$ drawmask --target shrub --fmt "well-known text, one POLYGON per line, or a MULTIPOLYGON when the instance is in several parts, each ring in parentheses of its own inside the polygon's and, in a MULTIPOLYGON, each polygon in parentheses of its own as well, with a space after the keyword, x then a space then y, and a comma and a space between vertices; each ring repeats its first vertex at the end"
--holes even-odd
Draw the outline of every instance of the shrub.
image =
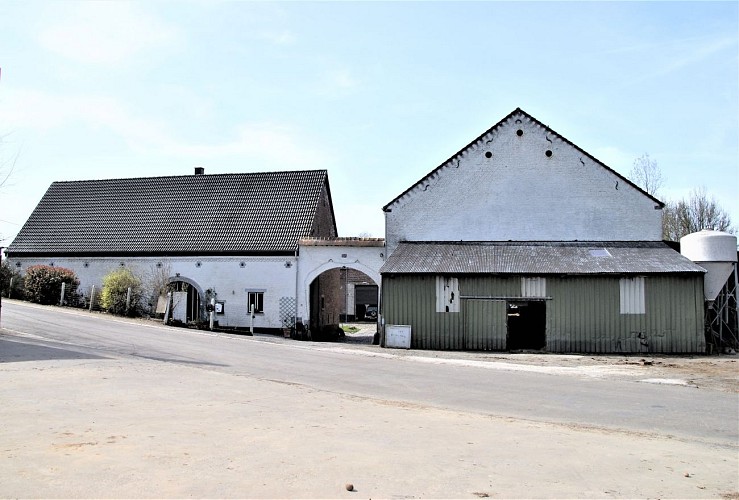
POLYGON ((76 296, 76 290, 79 285, 79 281, 75 273, 69 269, 44 265, 35 265, 27 268, 24 278, 25 296, 27 300, 41 304, 54 304, 59 303, 62 283, 66 283, 65 290, 65 296, 76 296))
POLYGON ((23 298, 23 279, 19 272, 9 266, 7 260, 0 265, 0 293, 3 297, 18 298, 23 298))
POLYGON ((141 280, 128 269, 120 269, 111 272, 104 277, 102 291, 100 298, 100 302, 103 309, 111 313, 122 315, 126 314, 131 315, 137 315, 141 313, 140 304, 143 289, 141 280), (126 304, 128 291, 129 287, 131 291, 130 303, 127 310, 126 304))

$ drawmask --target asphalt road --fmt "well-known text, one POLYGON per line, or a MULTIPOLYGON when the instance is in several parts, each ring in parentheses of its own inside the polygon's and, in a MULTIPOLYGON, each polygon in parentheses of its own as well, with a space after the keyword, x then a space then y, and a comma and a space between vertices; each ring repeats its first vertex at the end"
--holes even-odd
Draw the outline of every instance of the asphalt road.
POLYGON ((738 395, 686 387, 646 384, 627 381, 499 370, 441 362, 429 363, 393 355, 393 351, 379 348, 375 351, 332 349, 331 345, 295 341, 276 343, 263 338, 204 332, 165 327, 155 323, 133 322, 85 312, 38 306, 5 300, 2 309, 0 347, 0 360, 127 357, 132 357, 190 366, 259 380, 298 385, 324 392, 392 402, 525 420, 632 432, 735 447, 739 441, 739 399, 738 395))

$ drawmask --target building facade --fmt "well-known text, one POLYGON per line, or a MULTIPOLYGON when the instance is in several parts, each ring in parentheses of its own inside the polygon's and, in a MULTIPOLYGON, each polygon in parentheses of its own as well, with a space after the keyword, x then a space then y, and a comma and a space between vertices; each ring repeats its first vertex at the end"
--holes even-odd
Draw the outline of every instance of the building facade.
POLYGON ((428 349, 543 350, 554 352, 704 352, 702 285, 704 270, 661 242, 661 202, 519 108, 384 206, 388 258, 382 268, 382 314, 385 325, 408 325, 411 329, 411 347, 428 349))
MULTIPOLYGON (((194 175, 146 178, 58 182, 52 184, 7 251, 8 262, 22 272, 31 265, 42 264, 73 269, 80 281, 79 291, 89 299, 94 286, 99 292, 105 275, 116 269, 128 268, 151 289, 156 280, 168 282, 173 295, 172 311, 175 319, 187 323, 205 320, 206 302, 217 301, 216 320, 221 327, 253 327, 258 330, 273 331, 292 326, 297 314, 299 239, 309 237, 334 238, 337 234, 327 171, 306 171, 205 175, 201 168, 194 175)), ((316 277, 314 289, 334 290, 338 285, 338 272, 316 277)), ((155 307, 158 297, 152 295, 149 306, 155 307)))

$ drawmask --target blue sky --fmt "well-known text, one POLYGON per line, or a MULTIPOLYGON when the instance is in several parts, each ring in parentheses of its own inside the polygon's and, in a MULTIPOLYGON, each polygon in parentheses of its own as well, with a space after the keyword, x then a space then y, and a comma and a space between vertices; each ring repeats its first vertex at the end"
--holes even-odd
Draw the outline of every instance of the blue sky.
POLYGON ((328 170, 340 236, 384 236, 383 206, 518 106, 625 176, 636 158, 646 152, 660 164, 666 183, 658 195, 663 200, 682 198, 701 185, 729 212, 736 226, 739 221, 739 8, 738 2, 523 2, 289 2, 4 2, 0 19, 0 159, 6 172, 14 161, 14 172, 0 191, 0 245, 8 246, 52 181, 191 174, 194 166, 205 166, 206 174, 319 168, 328 170))

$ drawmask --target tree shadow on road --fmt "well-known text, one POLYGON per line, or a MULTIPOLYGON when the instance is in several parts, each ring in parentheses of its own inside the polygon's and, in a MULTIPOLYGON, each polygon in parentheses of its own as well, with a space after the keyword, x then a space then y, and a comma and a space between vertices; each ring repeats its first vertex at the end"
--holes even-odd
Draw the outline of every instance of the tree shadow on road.
POLYGON ((12 339, 0 338, 0 363, 5 363, 29 361, 64 360, 95 359, 106 359, 105 357, 79 351, 67 348, 45 346, 22 339, 12 339))

